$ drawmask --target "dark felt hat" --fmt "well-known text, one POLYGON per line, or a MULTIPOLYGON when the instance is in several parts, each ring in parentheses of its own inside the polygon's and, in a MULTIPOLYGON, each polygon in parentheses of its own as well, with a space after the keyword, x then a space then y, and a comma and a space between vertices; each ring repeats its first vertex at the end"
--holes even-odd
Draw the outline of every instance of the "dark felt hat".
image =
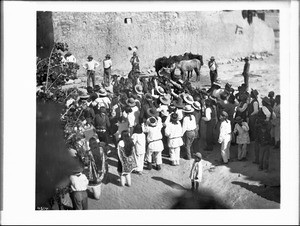
POLYGON ((155 127, 156 126, 158 122, 156 118, 154 117, 150 117, 148 120, 149 125, 155 127))
POLYGON ((179 117, 177 113, 176 114, 175 112, 171 114, 171 120, 176 121, 178 121, 179 117))
POLYGON ((252 88, 251 93, 252 95, 256 97, 257 97, 259 93, 258 92, 255 88, 254 91, 252 88))
POLYGON ((243 121, 243 119, 239 116, 238 116, 233 120, 238 123, 243 121))
POLYGON ((156 117, 160 114, 159 113, 156 109, 157 108, 152 107, 154 108, 148 108, 147 110, 147 114, 151 117, 156 117))
POLYGON ((180 98, 177 99, 173 101, 173 105, 178 108, 183 108, 185 106, 182 99, 180 98))
POLYGON ((194 156, 197 158, 202 159, 202 156, 200 152, 197 152, 194 156))
POLYGON ((134 98, 130 97, 132 98, 130 98, 126 100, 126 104, 131 107, 132 107, 136 106, 136 102, 135 102, 134 98))
POLYGON ((271 103, 269 98, 265 96, 265 97, 262 98, 262 102, 267 103, 265 104, 271 105, 271 103))

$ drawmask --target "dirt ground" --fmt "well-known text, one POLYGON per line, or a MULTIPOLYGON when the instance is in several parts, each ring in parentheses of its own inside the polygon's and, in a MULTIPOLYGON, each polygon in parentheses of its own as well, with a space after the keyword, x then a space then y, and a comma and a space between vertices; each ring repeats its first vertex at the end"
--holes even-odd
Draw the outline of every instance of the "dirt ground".
MULTIPOLYGON (((258 171, 258 166, 252 163, 254 157, 253 142, 248 147, 247 161, 237 161, 237 145, 230 147, 231 155, 231 160, 228 165, 218 165, 218 162, 221 158, 219 144, 214 145, 214 149, 211 153, 203 150, 204 147, 205 137, 201 135, 201 139, 194 141, 194 152, 199 151, 203 154, 204 170, 203 181, 201 185, 202 188, 207 188, 231 208, 238 209, 273 209, 280 208, 280 149, 271 149, 270 160, 270 169, 268 173, 262 171, 258 171)), ((168 209, 172 207, 176 201, 176 198, 184 194, 186 190, 190 188, 189 174, 191 166, 193 160, 187 160, 181 159, 180 166, 171 166, 167 155, 163 155, 163 160, 162 171, 153 170, 143 170, 143 175, 132 174, 132 187, 121 187, 118 180, 117 165, 117 161, 114 148, 112 148, 112 154, 109 158, 109 182, 102 185, 102 196, 100 200, 89 199, 89 209, 168 209)), ((250 60, 250 87, 258 90, 260 96, 267 95, 269 91, 273 90, 275 95, 280 94, 279 71, 279 56, 278 51, 273 55, 261 60, 250 60)), ((219 65, 219 78, 223 88, 227 81, 232 84, 235 89, 243 82, 242 74, 244 62, 235 62, 230 64, 225 64, 219 65)), ((193 83, 194 86, 206 87, 210 84, 208 67, 204 65, 201 70, 201 79, 200 84, 193 83)))

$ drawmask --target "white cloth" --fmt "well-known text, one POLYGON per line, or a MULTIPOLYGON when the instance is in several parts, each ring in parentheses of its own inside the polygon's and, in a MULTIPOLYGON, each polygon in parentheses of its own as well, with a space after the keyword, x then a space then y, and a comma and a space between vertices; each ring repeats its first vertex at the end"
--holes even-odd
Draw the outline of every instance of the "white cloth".
POLYGON ((201 160, 198 162, 194 161, 192 164, 191 170, 190 172, 190 176, 189 176, 191 180, 201 182, 202 180, 203 168, 202 164, 202 160, 201 160))
POLYGON ((65 59, 66 62, 69 62, 76 63, 76 59, 74 55, 71 55, 66 58, 65 59))
MULTIPOLYGON (((266 121, 269 121, 271 116, 271 113, 266 106, 262 106, 262 110, 266 117, 266 121)), ((275 113, 274 112, 273 110, 272 119, 275 119, 276 117, 275 113)))
POLYGON ((139 172, 142 172, 143 171, 145 156, 145 152, 144 154, 140 154, 136 155, 137 166, 136 170, 139 172))
POLYGON ((137 156, 138 155, 145 154, 146 150, 146 137, 144 133, 139 133, 141 134, 136 133, 135 132, 132 136, 133 143, 135 144, 135 148, 137 156))
POLYGON ((129 131, 129 127, 128 120, 123 120, 125 121, 119 122, 117 123, 118 129, 116 133, 115 132, 115 136, 117 140, 120 139, 122 131, 129 131))
POLYGON ((100 65, 99 62, 98 62, 94 60, 90 60, 92 61, 88 61, 83 64, 83 68, 87 69, 88 70, 94 70, 100 65))
POLYGON ((242 126, 240 126, 237 122, 235 125, 234 132, 238 132, 238 136, 236 138, 236 143, 239 144, 249 144, 250 142, 249 131, 249 127, 247 123, 248 122, 242 122, 242 126))
POLYGON ((212 109, 209 107, 205 109, 205 117, 203 117, 201 118, 205 121, 210 121, 211 119, 212 109))
POLYGON ((132 112, 128 113, 127 114, 124 110, 123 115, 123 116, 128 119, 129 127, 133 127, 139 123, 139 119, 140 113, 139 108, 136 106, 135 106, 131 108, 132 110, 132 112))
POLYGON ((107 69, 112 66, 112 60, 110 59, 106 60, 103 60, 103 65, 104 69, 107 69))
POLYGON ((179 162, 180 158, 180 147, 171 148, 170 146, 170 157, 171 161, 175 162, 173 161, 175 161, 179 162))
POLYGON ((178 119, 179 121, 183 119, 183 110, 181 109, 177 109, 176 112, 178 115, 178 119))
POLYGON ((89 184, 87 177, 83 174, 81 172, 79 176, 75 175, 71 175, 70 177, 71 185, 71 190, 74 191, 83 191, 87 190, 88 186, 88 182, 89 184))
POLYGON ((231 140, 231 124, 230 120, 227 119, 227 123, 225 120, 221 123, 220 127, 219 142, 220 143, 221 143, 225 140, 228 141, 226 140, 231 140))
POLYGON ((224 163, 227 163, 230 158, 230 149, 231 139, 224 139, 221 144, 221 155, 224 163))
POLYGON ((182 134, 183 136, 181 124, 178 120, 178 124, 174 124, 169 122, 166 124, 165 130, 165 134, 168 138, 168 146, 171 150, 171 148, 175 148, 179 147, 183 145, 182 134))
POLYGON ((190 116, 185 116, 183 119, 182 128, 182 132, 183 134, 187 131, 195 130, 197 128, 195 116, 193 115, 191 115, 191 119, 190 120, 190 116))
POLYGON ((155 127, 147 126, 149 125, 143 125, 143 130, 146 134, 147 132, 148 150, 150 151, 157 152, 161 152, 164 148, 162 140, 162 135, 161 130, 163 126, 161 120, 159 116, 158 118, 160 119, 155 127))
POLYGON ((100 107, 104 106, 107 110, 108 108, 109 110, 111 102, 109 98, 107 97, 98 97, 95 101, 98 105, 99 110, 100 108, 100 107))

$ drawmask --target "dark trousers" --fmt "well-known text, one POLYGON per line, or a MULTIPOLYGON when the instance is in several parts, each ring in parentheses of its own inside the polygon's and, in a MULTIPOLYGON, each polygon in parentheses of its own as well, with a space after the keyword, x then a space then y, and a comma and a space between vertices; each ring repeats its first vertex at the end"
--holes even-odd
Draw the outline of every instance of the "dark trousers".
POLYGON ((195 131, 193 130, 191 131, 186 131, 183 138, 184 140, 184 148, 186 152, 186 157, 187 159, 191 159, 191 147, 195 138, 195 131))
POLYGON ((245 74, 243 75, 244 77, 244 82, 247 88, 249 87, 249 74, 245 74))
POLYGON ((87 210, 88 208, 88 198, 87 191, 76 191, 71 193, 71 198, 74 210, 87 210))
POLYGON ((87 73, 87 86, 90 86, 90 80, 92 80, 93 88, 95 85, 95 71, 91 70, 88 70, 87 73))
POLYGON ((260 145, 256 140, 254 143, 254 162, 259 163, 259 158, 260 146, 258 145, 260 145))
POLYGON ((217 81, 218 74, 216 69, 215 71, 210 71, 210 75, 211 85, 213 85, 213 83, 217 81))
POLYGON ((106 69, 104 67, 104 81, 103 81, 105 85, 109 86, 110 84, 111 71, 111 67, 106 69))
POLYGON ((108 133, 109 133, 107 130, 104 132, 97 131, 97 133, 99 140, 106 143, 107 144, 108 144, 108 140, 109 136, 108 133))
POLYGON ((197 190, 198 190, 199 186, 199 182, 197 181, 193 181, 192 179, 191 183, 192 187, 191 188, 192 191, 197 190))
POLYGON ((211 121, 206 122, 206 149, 209 150, 213 150, 214 136, 213 129, 214 131, 214 125, 215 127, 213 120, 209 120, 211 121))
POLYGON ((269 167, 270 148, 270 146, 268 145, 260 145, 259 148, 260 157, 259 158, 259 168, 262 169, 268 169, 269 167))

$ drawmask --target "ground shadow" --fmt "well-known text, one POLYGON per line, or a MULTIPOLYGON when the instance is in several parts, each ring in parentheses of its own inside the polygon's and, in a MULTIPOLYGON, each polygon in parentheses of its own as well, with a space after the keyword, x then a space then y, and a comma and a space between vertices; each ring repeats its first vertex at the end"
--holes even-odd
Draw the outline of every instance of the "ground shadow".
POLYGON ((272 186, 262 185, 260 186, 247 184, 247 183, 237 181, 233 181, 232 184, 238 185, 260 196, 271 201, 276 201, 274 202, 280 203, 280 186, 272 186))
POLYGON ((162 157, 162 161, 164 164, 171 165, 172 161, 168 158, 166 157, 162 157))
POLYGON ((181 185, 179 184, 164 178, 160 177, 152 176, 154 177, 150 177, 153 179, 161 182, 173 188, 181 189, 186 190, 186 188, 185 188, 181 185))
MULTIPOLYGON (((253 74, 249 74, 249 77, 252 78, 262 77, 262 75, 253 74)), ((235 74, 234 77, 240 77, 243 75, 239 74, 235 74)))
POLYGON ((108 172, 104 181, 103 180, 103 184, 106 184, 104 185, 111 183, 118 186, 120 185, 118 181, 119 177, 118 175, 113 174, 109 172, 108 172))

